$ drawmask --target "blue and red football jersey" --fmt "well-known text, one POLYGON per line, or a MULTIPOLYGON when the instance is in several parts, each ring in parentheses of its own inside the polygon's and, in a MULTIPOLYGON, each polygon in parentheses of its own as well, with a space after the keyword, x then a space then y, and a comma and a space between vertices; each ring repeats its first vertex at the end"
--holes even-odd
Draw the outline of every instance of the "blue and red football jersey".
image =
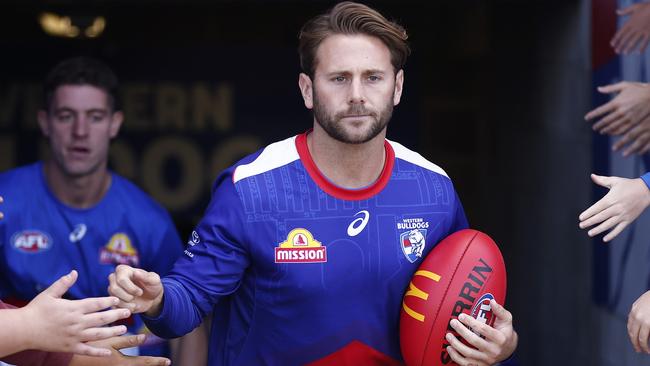
POLYGON ((308 151, 305 133, 270 145, 225 171, 216 180, 211 201, 204 216, 189 240, 190 245, 163 282, 165 291, 162 313, 155 319, 145 319, 150 329, 161 336, 173 337, 185 334, 198 325, 206 314, 213 313, 209 365, 301 365, 327 358, 327 363, 344 365, 353 358, 364 365, 395 364, 401 360, 399 345, 399 320, 402 298, 412 276, 424 257, 443 238, 456 231, 467 227, 466 217, 451 181, 442 169, 395 142, 385 141, 386 164, 381 175, 373 185, 362 189, 350 190, 335 186, 319 172, 308 151))
MULTIPOLYGON (((65 297, 76 299, 91 297, 108 296, 108 276, 118 264, 126 264, 166 274, 183 251, 182 243, 168 213, 133 184, 116 174, 112 174, 111 186, 100 202, 91 208, 81 209, 72 208, 60 202, 49 189, 46 183, 41 162, 0 173, 0 195, 4 197, 2 208, 5 217, 0 222, 0 298, 18 305, 26 303, 60 277, 75 269, 80 273, 76 282, 65 297)), ((140 347, 140 353, 157 355, 167 353, 165 344, 154 336, 140 347)), ((130 332, 134 334, 147 331, 140 317, 135 315, 126 322, 130 332)))

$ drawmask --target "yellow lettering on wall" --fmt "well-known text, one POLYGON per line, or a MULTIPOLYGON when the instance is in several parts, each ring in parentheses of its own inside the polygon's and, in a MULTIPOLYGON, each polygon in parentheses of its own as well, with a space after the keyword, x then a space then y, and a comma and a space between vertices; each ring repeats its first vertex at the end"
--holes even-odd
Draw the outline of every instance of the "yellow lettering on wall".
POLYGON ((152 142, 143 153, 141 166, 142 182, 146 190, 158 201, 172 211, 186 208, 196 201, 202 192, 203 181, 201 177, 205 174, 202 169, 203 163, 201 153, 195 145, 189 139, 180 137, 165 137, 152 142), (182 168, 179 174, 181 181, 175 188, 167 186, 164 178, 164 164, 169 159, 176 159, 182 168))
POLYGON ((168 83, 164 83, 159 85, 156 90, 156 121, 160 130, 184 130, 186 126, 185 120, 187 109, 187 96, 185 91, 180 85, 168 83))
POLYGON ((125 115, 125 119, 123 127, 127 130, 136 131, 143 131, 151 128, 151 119, 152 114, 150 110, 150 99, 151 89, 148 84, 140 83, 133 83, 131 84, 127 84, 123 87, 122 92, 123 110, 125 115))
POLYGON ((211 184, 219 173, 243 157, 260 149, 262 142, 258 137, 252 136, 236 136, 222 142, 216 146, 211 155, 210 168, 206 178, 208 179, 208 184, 211 184))
POLYGON ((131 180, 136 180, 136 158, 133 150, 126 141, 118 139, 112 142, 109 151, 109 159, 112 169, 119 174, 131 180))
POLYGON ((191 99, 193 103, 192 112, 192 127, 197 131, 203 131, 210 125, 217 131, 224 132, 229 131, 232 127, 232 112, 233 106, 232 87, 228 84, 222 83, 211 91, 206 83, 197 83, 192 88, 191 95, 191 99))

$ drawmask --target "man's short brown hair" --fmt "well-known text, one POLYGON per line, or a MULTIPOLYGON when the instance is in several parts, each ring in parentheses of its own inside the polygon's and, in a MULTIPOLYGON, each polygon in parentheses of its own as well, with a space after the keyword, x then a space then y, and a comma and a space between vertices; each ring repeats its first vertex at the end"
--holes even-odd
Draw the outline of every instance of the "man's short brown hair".
POLYGON ((396 72, 402 69, 410 52, 407 40, 408 36, 405 29, 397 23, 388 20, 375 10, 365 5, 352 2, 341 2, 326 13, 317 16, 308 21, 302 28, 299 34, 299 51, 302 70, 308 75, 313 78, 316 67, 316 52, 319 45, 329 36, 337 34, 351 35, 362 34, 379 38, 387 47, 391 54, 391 62, 396 72))

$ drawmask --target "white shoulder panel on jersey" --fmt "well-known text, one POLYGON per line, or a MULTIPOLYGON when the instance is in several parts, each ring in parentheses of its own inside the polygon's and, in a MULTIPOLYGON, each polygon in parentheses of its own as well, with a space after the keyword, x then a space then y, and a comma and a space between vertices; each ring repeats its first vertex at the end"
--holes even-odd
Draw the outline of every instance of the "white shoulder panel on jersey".
POLYGON ((254 176, 288 164, 300 158, 295 143, 296 136, 293 136, 284 140, 273 143, 264 148, 264 149, 255 160, 247 164, 237 166, 233 174, 233 184, 248 177, 254 176))
POLYGON ((395 153, 396 158, 398 158, 419 166, 428 170, 432 171, 449 178, 446 172, 442 168, 435 164, 429 161, 423 157, 418 153, 411 150, 396 142, 386 139, 391 145, 395 153))

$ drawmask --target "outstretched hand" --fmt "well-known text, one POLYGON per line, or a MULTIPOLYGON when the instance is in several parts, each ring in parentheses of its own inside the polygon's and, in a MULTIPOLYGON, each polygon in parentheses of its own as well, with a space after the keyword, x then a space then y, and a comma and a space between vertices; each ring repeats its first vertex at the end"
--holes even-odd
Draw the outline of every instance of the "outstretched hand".
POLYGON ((634 4, 623 9, 617 10, 617 15, 622 16, 630 16, 626 23, 619 29, 610 42, 610 44, 618 54, 627 54, 636 50, 643 52, 647 46, 650 36, 650 3, 644 2, 634 4))
POLYGON ((77 279, 78 274, 74 270, 62 277, 41 293, 28 304, 20 309, 25 330, 30 333, 26 338, 29 343, 28 348, 47 351, 68 352, 93 356, 107 356, 111 354, 110 350, 85 343, 99 340, 123 334, 127 331, 124 325, 108 327, 103 326, 130 316, 130 312, 125 309, 102 310, 118 305, 118 299, 114 297, 91 298, 79 300, 67 300, 61 298, 77 279))
POLYGON ((587 233, 591 237, 598 235, 607 230, 610 230, 602 240, 607 243, 613 239, 641 214, 650 203, 650 191, 643 180, 639 178, 631 179, 616 177, 600 176, 592 173, 591 178, 593 182, 603 187, 609 188, 609 192, 602 198, 579 215, 579 226, 582 230, 591 227, 587 233))
POLYGON ((167 358, 146 356, 127 356, 122 354, 119 350, 125 348, 134 347, 143 343, 145 339, 145 335, 142 334, 138 335, 133 335, 109 338, 104 340, 89 342, 89 345, 96 347, 106 348, 110 350, 110 355, 107 357, 92 357, 75 355, 68 366, 157 366, 170 365, 171 361, 167 358))
MULTIPOLYGON (((590 121, 595 121, 592 127, 597 132, 614 136, 626 134, 645 120, 650 119, 650 84, 646 83, 632 82, 623 81, 618 83, 598 87, 598 92, 606 94, 618 93, 615 97, 608 102, 592 110, 585 115, 585 120, 590 121)), ((613 147, 617 149, 630 142, 629 140, 632 136, 626 136, 628 141, 613 147)))

